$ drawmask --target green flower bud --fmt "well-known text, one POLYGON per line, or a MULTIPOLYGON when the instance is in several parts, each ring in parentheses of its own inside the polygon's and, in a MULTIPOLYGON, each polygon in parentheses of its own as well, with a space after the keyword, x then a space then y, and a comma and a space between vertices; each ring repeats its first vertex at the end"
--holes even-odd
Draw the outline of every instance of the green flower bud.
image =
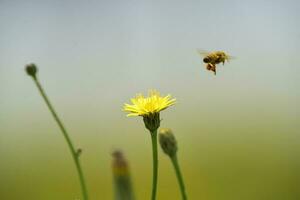
POLYGON ((124 155, 121 151, 117 150, 112 153, 114 160, 113 158, 112 167, 114 180, 114 184, 115 200, 134 200, 134 196, 133 189, 131 181, 130 173, 128 163, 124 156, 124 155))
POLYGON ((178 148, 177 147, 177 142, 173 134, 171 129, 165 128, 161 128, 159 132, 159 142, 161 147, 164 152, 165 153, 171 157, 173 157, 176 153, 178 148))
POLYGON ((36 74, 38 70, 35 64, 31 63, 31 64, 26 65, 25 69, 28 75, 34 77, 32 78, 36 78, 36 74))

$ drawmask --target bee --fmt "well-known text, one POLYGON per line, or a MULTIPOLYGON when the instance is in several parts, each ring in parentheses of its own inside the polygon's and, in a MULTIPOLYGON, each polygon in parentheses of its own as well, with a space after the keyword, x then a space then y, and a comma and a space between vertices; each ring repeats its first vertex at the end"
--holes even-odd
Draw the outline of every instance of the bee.
POLYGON ((223 63, 223 66, 227 60, 227 62, 234 57, 230 56, 223 51, 219 51, 209 52, 204 51, 197 49, 199 50, 197 50, 200 55, 204 57, 203 60, 204 63, 206 63, 206 69, 209 71, 213 71, 216 76, 216 65, 222 63, 223 63))

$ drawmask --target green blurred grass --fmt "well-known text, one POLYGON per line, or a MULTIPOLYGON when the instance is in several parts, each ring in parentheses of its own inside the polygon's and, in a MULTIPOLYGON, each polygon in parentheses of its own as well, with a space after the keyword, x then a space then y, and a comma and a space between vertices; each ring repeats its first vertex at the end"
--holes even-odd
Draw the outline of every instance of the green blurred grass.
MULTIPOLYGON (((299 161, 298 157, 299 147, 294 130, 290 129, 284 134, 278 127, 285 128, 282 124, 274 123, 274 127, 257 126, 256 129, 243 129, 249 122, 235 126, 216 121, 214 128, 206 124, 203 118, 200 124, 186 128, 185 124, 198 124, 194 121, 179 121, 173 118, 170 111, 166 111, 162 125, 172 125, 179 142, 179 157, 190 199, 223 200, 263 200, 268 199, 277 200, 294 200, 299 199, 299 193, 298 187, 300 178, 299 161)), ((51 118, 42 112, 33 114, 34 118, 29 121, 24 121, 11 132, 13 124, 7 125, 2 132, 1 144, 0 187, 0 199, 11 200, 28 199, 32 200, 75 199, 80 196, 80 188, 70 154, 58 129, 51 118)), ((114 124, 110 117, 106 118, 110 123, 97 124, 96 120, 82 118, 81 123, 76 123, 77 117, 70 116, 65 121, 76 144, 83 148, 82 163, 85 172, 91 199, 113 199, 113 181, 111 171, 111 153, 114 148, 122 148, 126 154, 130 164, 134 187, 137 199, 149 199, 151 183, 151 152, 150 137, 139 118, 123 118, 118 121, 118 127, 114 124), (94 123, 94 127, 89 125, 94 123)), ((178 187, 172 167, 167 157, 160 151, 159 158, 160 162, 158 190, 158 199, 181 199, 178 187)))

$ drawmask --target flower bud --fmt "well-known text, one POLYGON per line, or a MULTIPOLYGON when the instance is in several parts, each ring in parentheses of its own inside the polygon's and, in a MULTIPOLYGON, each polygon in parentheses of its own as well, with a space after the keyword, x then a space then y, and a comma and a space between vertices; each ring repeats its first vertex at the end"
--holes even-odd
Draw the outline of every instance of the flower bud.
POLYGON ((35 64, 31 63, 31 64, 26 65, 25 69, 28 75, 33 77, 34 79, 36 76, 36 74, 38 70, 35 64))
POLYGON ((115 200, 134 200, 134 196, 133 191, 131 180, 128 163, 124 156, 124 155, 121 151, 117 150, 112 153, 114 159, 113 160, 112 166, 114 179, 114 184, 115 200))
POLYGON ((165 153, 171 157, 173 157, 176 153, 178 148, 177 147, 177 142, 173 134, 171 129, 165 128, 161 128, 159 132, 159 141, 160 145, 164 152, 165 153))

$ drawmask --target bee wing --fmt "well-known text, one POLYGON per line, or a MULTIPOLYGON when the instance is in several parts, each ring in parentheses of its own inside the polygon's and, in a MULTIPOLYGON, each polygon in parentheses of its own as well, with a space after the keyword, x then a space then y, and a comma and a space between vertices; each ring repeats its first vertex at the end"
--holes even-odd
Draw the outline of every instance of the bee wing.
POLYGON ((227 55, 226 56, 226 60, 229 61, 233 59, 237 59, 236 58, 235 56, 227 55))
POLYGON ((204 57, 210 54, 210 52, 204 50, 198 49, 197 50, 198 54, 203 57, 204 57))

